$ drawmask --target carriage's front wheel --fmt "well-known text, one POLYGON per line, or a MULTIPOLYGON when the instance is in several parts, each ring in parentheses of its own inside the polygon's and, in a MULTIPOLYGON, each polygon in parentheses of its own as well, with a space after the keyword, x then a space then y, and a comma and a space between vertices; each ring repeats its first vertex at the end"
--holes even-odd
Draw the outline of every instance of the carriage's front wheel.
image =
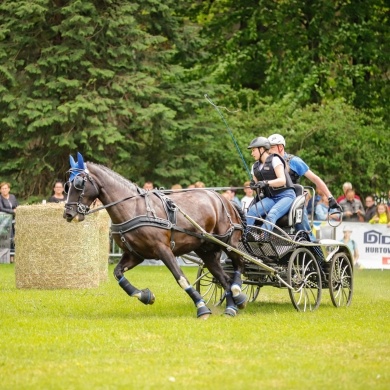
POLYGON ((209 303, 214 306, 218 306, 222 304, 222 303, 225 298, 225 292, 222 286, 204 265, 198 267, 197 278, 194 284, 196 289, 201 295, 207 306, 209 303))
POLYGON ((350 260, 345 253, 337 253, 332 259, 330 268, 329 281, 329 287, 331 299, 335 307, 348 306, 351 304, 353 292, 353 271, 350 260))
POLYGON ((248 298, 248 302, 254 302, 257 298, 259 294, 260 290, 260 286, 252 284, 246 283, 245 284, 245 280, 243 280, 243 283, 241 287, 241 291, 246 294, 248 298))
POLYGON ((320 304, 322 291, 322 286, 320 270, 317 261, 311 252, 305 248, 297 248, 292 254, 289 260, 288 269, 288 284, 293 288, 288 290, 293 306, 299 311, 313 311, 317 309, 320 304))

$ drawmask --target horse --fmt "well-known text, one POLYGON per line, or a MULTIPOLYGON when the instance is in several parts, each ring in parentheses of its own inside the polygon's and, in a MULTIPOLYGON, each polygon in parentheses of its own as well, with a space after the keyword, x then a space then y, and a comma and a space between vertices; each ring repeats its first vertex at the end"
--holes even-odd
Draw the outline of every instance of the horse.
POLYGON ((211 313, 198 291, 194 289, 177 263, 176 257, 193 251, 201 258, 208 269, 225 290, 226 302, 225 315, 234 317, 239 309, 245 308, 248 299, 241 289, 242 284, 241 275, 244 269, 244 261, 240 254, 232 251, 228 253, 234 268, 234 274, 230 278, 224 271, 220 262, 221 250, 228 251, 228 246, 218 244, 220 241, 237 249, 244 227, 245 217, 240 209, 213 190, 196 189, 172 193, 168 196, 159 190, 146 191, 117 173, 106 167, 92 162, 84 162, 83 156, 78 152, 76 161, 70 156, 70 175, 64 189, 67 195, 63 217, 69 222, 74 221, 82 222, 88 214, 105 208, 111 219, 111 232, 117 245, 123 250, 123 255, 114 270, 114 276, 120 286, 129 296, 138 298, 143 304, 154 304, 155 296, 148 288, 141 290, 132 285, 123 274, 148 259, 160 259, 170 271, 179 285, 189 296, 196 306, 198 318, 207 319, 211 313), (102 203, 102 207, 92 209, 89 207, 98 199, 102 203))

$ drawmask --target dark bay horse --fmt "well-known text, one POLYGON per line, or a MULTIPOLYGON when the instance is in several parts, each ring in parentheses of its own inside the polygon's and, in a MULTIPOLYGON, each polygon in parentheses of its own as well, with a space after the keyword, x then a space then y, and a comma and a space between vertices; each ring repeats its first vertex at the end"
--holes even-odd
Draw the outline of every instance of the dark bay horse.
POLYGON ((242 215, 234 205, 214 191, 202 189, 171 193, 168 197, 159 191, 146 191, 106 167, 92 163, 84 163, 83 157, 79 153, 77 162, 70 156, 70 178, 66 185, 67 199, 65 206, 64 217, 69 223, 73 220, 82 221, 90 211, 90 206, 96 199, 100 200, 109 213, 112 222, 111 230, 117 244, 123 251, 122 257, 114 271, 114 275, 119 284, 127 294, 138 299, 145 304, 154 304, 155 297, 148 289, 140 290, 135 287, 125 278, 124 273, 141 263, 146 259, 161 259, 171 272, 179 285, 191 297, 197 308, 197 317, 206 318, 211 314, 198 291, 193 288, 177 263, 176 257, 194 251, 203 261, 213 276, 220 282, 226 293, 226 305, 225 314, 234 316, 239 308, 245 308, 247 297, 241 291, 241 275, 244 265, 240 255, 231 251, 228 254, 232 261, 235 270, 233 281, 222 269, 220 259, 222 247, 206 237, 183 214, 187 214, 206 232, 236 249, 242 233, 242 215))

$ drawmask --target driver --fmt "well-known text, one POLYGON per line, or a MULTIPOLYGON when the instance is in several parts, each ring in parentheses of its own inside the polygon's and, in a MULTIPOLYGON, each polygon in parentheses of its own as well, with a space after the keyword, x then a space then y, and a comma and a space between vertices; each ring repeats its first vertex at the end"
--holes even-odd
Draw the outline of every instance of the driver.
MULTIPOLYGON (((342 209, 341 206, 336 201, 325 183, 321 178, 311 171, 307 164, 300 158, 285 152, 285 140, 283 136, 279 134, 273 134, 268 137, 270 144, 270 153, 276 153, 283 157, 289 167, 290 176, 294 184, 297 184, 300 178, 304 176, 309 180, 314 183, 317 189, 325 194, 328 199, 329 205, 329 209, 338 209, 341 213, 342 209)), ((302 224, 297 224, 297 230, 304 230, 310 233, 311 240, 316 240, 311 232, 311 229, 306 208, 305 206, 304 210, 302 224)))
POLYGON ((256 161, 252 167, 251 173, 253 177, 250 187, 255 190, 261 189, 264 195, 264 197, 250 207, 247 214, 247 235, 250 229, 249 225, 254 225, 255 221, 255 217, 262 217, 266 215, 266 221, 273 223, 264 223, 263 228, 272 232, 273 226, 277 220, 288 212, 296 196, 291 180, 285 169, 285 161, 278 155, 269 153, 270 147, 270 143, 266 137, 257 137, 251 141, 248 147, 251 151, 251 155, 256 161))

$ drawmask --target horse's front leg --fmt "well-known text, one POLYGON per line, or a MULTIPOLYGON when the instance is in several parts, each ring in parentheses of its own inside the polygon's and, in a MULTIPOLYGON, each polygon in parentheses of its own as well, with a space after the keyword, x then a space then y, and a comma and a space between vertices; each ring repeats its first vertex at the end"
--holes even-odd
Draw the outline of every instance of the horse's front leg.
POLYGON ((143 260, 130 255, 127 253, 123 253, 122 257, 117 265, 114 270, 114 276, 118 282, 120 286, 129 296, 133 297, 137 297, 142 303, 147 304, 153 304, 155 300, 155 296, 148 288, 140 290, 135 287, 128 281, 123 273, 133 268, 142 262, 143 260))

